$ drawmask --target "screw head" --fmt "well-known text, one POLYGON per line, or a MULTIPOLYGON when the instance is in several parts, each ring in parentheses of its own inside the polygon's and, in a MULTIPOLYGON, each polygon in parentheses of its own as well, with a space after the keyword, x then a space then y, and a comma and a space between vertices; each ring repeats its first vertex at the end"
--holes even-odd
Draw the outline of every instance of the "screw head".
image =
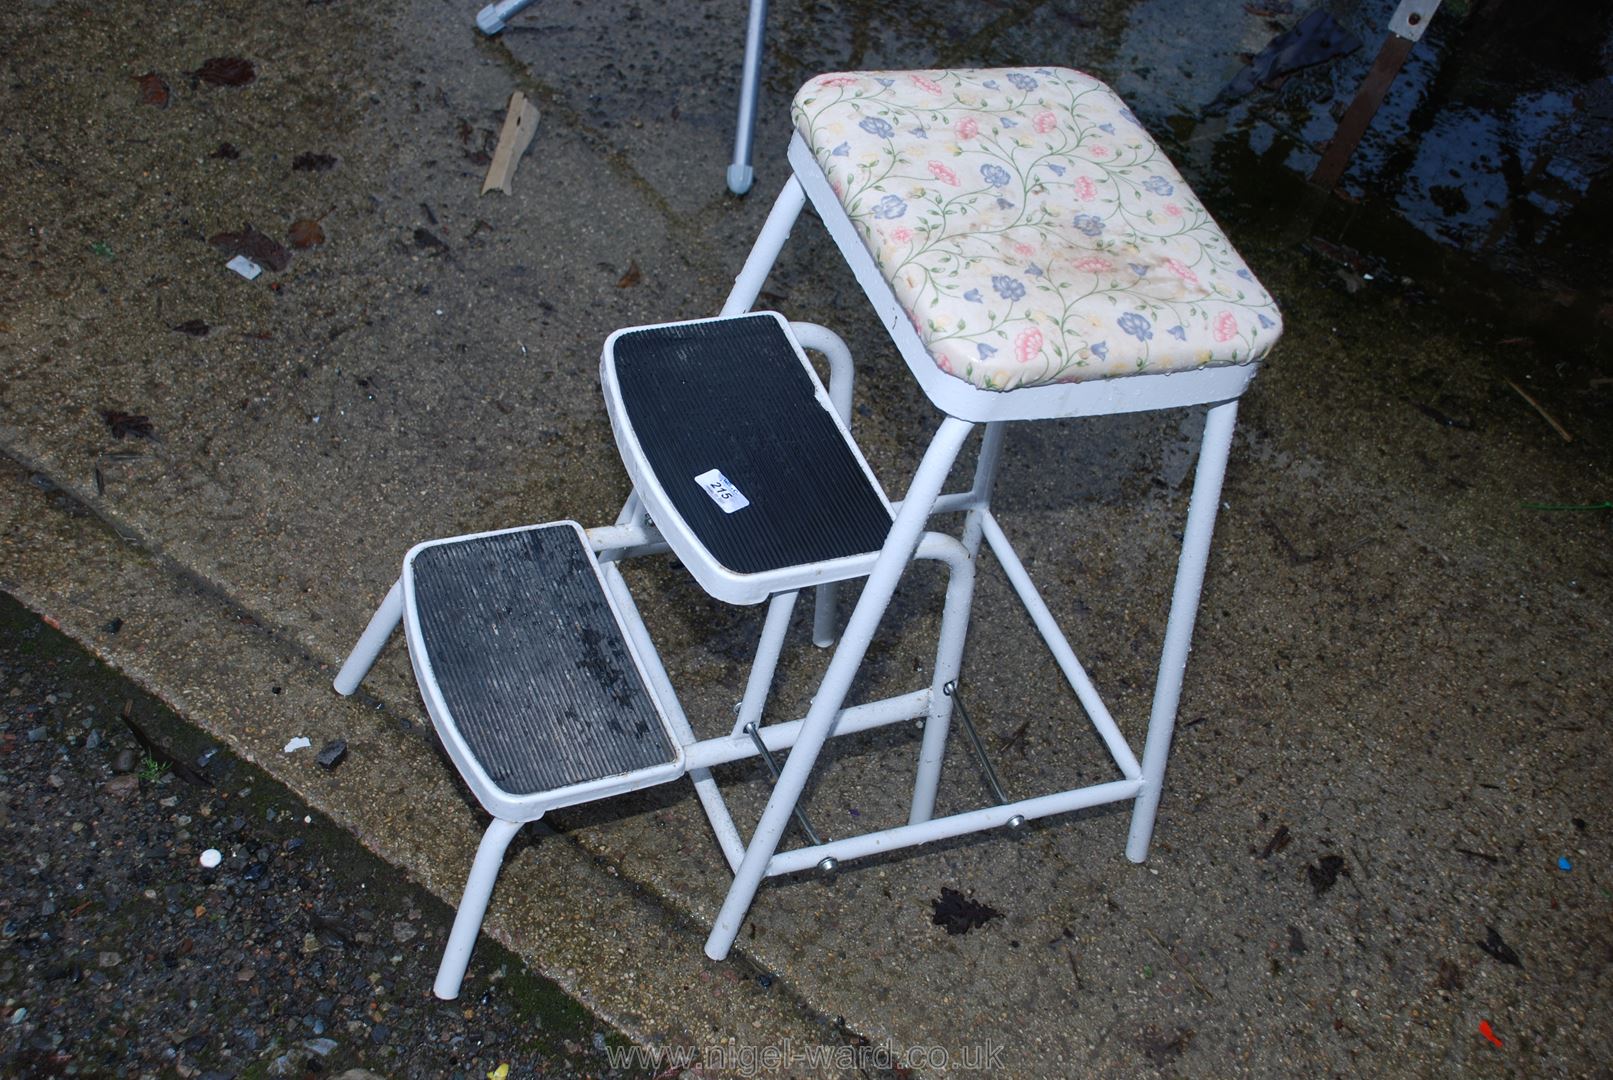
POLYGON ((1012 831, 1016 831, 1022 828, 1026 824, 1026 820, 1024 816, 1020 814, 1014 814, 1006 823, 1006 827, 1012 831))
POLYGON ((837 870, 839 861, 832 857, 826 857, 817 864, 818 869, 825 874, 830 874, 837 870))

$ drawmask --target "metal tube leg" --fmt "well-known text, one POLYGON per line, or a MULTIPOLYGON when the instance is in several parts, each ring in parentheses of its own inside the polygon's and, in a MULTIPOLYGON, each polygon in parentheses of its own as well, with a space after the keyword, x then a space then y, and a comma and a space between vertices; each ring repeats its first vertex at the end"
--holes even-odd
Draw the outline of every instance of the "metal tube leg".
MULTIPOLYGON (((827 360, 830 372, 828 395, 836 411, 849 428, 851 421, 854 369, 851 353, 843 340, 825 327, 812 323, 792 322, 791 327, 803 347, 820 352, 827 360)), ((835 644, 839 586, 837 582, 816 587, 814 598, 813 642, 820 647, 826 648, 835 644)))
POLYGON ((930 693, 929 711, 925 721, 909 819, 910 824, 922 823, 932 818, 945 752, 954 698, 946 689, 959 678, 975 583, 975 561, 959 543, 957 557, 946 559, 949 569, 949 579, 942 613, 935 667, 930 693))
POLYGON ((1163 776, 1172 737, 1177 708, 1237 411, 1236 400, 1212 407, 1207 416, 1164 642, 1141 767, 1142 788, 1136 797, 1126 853, 1131 861, 1140 863, 1146 860, 1162 790, 1163 776))
POLYGON ((926 452, 880 554, 868 578, 800 732, 771 795, 707 941, 705 951, 713 960, 726 958, 824 743, 828 738, 851 683, 910 558, 916 549, 929 511, 944 484, 962 444, 974 425, 950 416, 942 424, 926 452))
POLYGON ((798 179, 792 175, 779 194, 720 312, 724 317, 742 314, 751 309, 765 282, 805 203, 805 193, 798 179))
MULTIPOLYGON (((931 689, 930 706, 923 735, 909 819, 910 825, 928 821, 933 815, 954 700, 944 687, 960 678, 963 647, 971 611, 978 554, 983 540, 982 509, 968 512, 960 544, 968 555, 966 572, 960 574, 954 567, 944 604, 934 680, 931 689)), ((1006 422, 993 420, 984 429, 971 492, 988 506, 1000 462, 1006 422)))
POLYGON ((726 174, 727 186, 734 195, 743 195, 750 189, 755 175, 750 161, 764 44, 767 0, 751 0, 747 28, 733 157, 726 174))
POLYGON ((789 592, 775 595, 770 602, 733 733, 737 735, 743 733, 748 725, 759 725, 761 716, 774 676, 787 631, 799 593, 789 592))
MULTIPOLYGON (((622 573, 618 562, 610 562, 601 567, 602 575, 626 622, 629 635, 638 650, 640 659, 664 706, 675 737, 686 747, 696 743, 695 736, 622 573)), ((696 766, 688 772, 723 854, 731 869, 737 870, 743 851, 743 842, 709 768, 696 766)), ((629 501, 630 506, 637 506, 636 493, 629 501)))
MULTIPOLYGON (((985 426, 976 467, 976 473, 971 494, 982 502, 982 508, 988 508, 999 468, 1007 421, 992 421, 985 426)), ((978 509, 968 512, 961 540, 972 558, 978 556, 983 536, 982 511, 978 509)))
POLYGON ((488 827, 479 845, 439 967, 434 986, 434 995, 444 1000, 452 1000, 458 996, 471 953, 482 923, 491 893, 509 843, 523 824, 495 818, 488 827))
POLYGON ((393 584, 370 620, 360 638, 346 659, 333 683, 335 690, 346 697, 354 693, 373 665, 386 643, 401 621, 403 610, 402 584, 400 579, 393 584))
POLYGON ((485 34, 492 35, 502 32, 510 18, 531 4, 534 0, 501 0, 501 2, 490 4, 481 9, 476 18, 477 27, 485 34))

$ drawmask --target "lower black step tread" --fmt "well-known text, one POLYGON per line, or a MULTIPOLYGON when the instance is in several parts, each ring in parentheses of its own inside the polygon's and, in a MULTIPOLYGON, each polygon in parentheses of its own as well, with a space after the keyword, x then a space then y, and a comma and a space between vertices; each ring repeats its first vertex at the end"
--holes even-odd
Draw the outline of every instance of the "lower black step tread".
POLYGON ((529 795, 668 764, 677 757, 598 578, 593 559, 573 525, 563 524, 486 535, 429 546, 416 552, 411 564, 421 639, 434 676, 457 729, 485 771, 502 790, 514 795, 529 795))

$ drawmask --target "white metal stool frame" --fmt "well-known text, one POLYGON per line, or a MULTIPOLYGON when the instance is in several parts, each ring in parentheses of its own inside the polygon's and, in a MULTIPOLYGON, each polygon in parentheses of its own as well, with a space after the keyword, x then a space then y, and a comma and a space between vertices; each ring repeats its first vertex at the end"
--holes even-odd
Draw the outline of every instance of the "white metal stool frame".
MULTIPOLYGON (((750 309, 808 197, 929 398, 946 414, 913 479, 797 736, 705 945, 708 957, 725 958, 764 878, 806 869, 827 858, 838 861, 1111 802, 1134 801, 1126 854, 1134 863, 1146 860, 1161 793, 1163 778, 1240 395, 1255 374, 1256 363, 1024 388, 1002 393, 982 390, 938 370, 799 132, 788 151, 794 174, 782 189, 722 311, 728 316, 750 309), (848 689, 932 513, 967 511, 962 546, 972 564, 983 541, 990 546, 1124 779, 936 818, 931 816, 952 701, 932 698, 908 825, 781 853, 777 849, 824 743, 831 735, 846 732, 841 712, 848 689), (1138 762, 989 507, 1007 421, 1095 415, 1209 404, 1142 759, 1138 762), (941 491, 966 438, 978 422, 986 426, 972 489, 945 495, 941 491)), ((947 649, 947 621, 957 625, 959 660, 973 586, 973 574, 953 575, 941 637, 947 649)))

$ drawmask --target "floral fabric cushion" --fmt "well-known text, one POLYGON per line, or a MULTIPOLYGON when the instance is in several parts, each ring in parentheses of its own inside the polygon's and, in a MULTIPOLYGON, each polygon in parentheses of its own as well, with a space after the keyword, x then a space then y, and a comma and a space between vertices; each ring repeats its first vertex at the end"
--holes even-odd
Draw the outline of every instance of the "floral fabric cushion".
POLYGON ((1280 315, 1272 299, 1136 118, 1106 84, 1071 69, 1039 68, 829 74, 813 78, 794 98, 793 120, 940 369, 981 388, 995 390, 1259 360, 1281 335, 1280 315))

